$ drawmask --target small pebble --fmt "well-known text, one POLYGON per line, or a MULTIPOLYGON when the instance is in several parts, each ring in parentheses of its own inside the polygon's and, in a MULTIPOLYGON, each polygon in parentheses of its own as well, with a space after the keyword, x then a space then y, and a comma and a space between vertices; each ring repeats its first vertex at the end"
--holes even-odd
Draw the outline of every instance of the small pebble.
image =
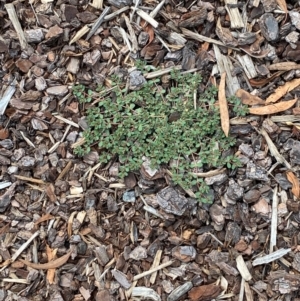
POLYGON ((77 247, 77 251, 79 255, 85 255, 87 250, 87 244, 84 242, 82 241, 78 243, 77 247))
POLYGON ((129 202, 134 203, 136 200, 135 191, 126 191, 123 195, 123 201, 125 202, 129 202))

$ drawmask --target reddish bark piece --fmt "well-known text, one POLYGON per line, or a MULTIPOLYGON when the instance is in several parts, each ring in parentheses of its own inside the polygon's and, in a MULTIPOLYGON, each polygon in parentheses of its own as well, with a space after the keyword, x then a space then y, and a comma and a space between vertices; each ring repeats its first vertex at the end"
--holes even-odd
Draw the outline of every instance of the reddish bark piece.
POLYGON ((1 129, 0 132, 0 140, 3 140, 8 138, 9 134, 9 133, 8 129, 1 129))
POLYGON ((215 298, 220 294, 222 290, 221 286, 219 286, 212 284, 208 284, 210 285, 205 285, 192 288, 188 294, 190 299, 193 301, 209 301, 215 298))
POLYGON ((46 37, 46 39, 54 38, 58 37, 63 34, 63 29, 56 25, 52 27, 51 27, 47 33, 45 37, 46 37))
POLYGON ((25 59, 21 59, 17 60, 15 64, 16 64, 17 68, 19 68, 22 72, 27 73, 32 66, 33 65, 29 60, 25 59))

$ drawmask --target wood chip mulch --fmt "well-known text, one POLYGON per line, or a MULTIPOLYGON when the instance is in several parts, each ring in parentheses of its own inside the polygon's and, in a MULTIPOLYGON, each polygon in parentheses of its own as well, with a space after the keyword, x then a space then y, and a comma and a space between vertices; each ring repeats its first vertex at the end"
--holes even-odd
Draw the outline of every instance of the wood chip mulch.
POLYGON ((89 301, 138 300, 170 301, 183 300, 199 301, 220 300, 237 301, 300 300, 300 217, 299 213, 300 115, 298 96, 300 92, 300 6, 299 1, 271 0, 180 1, 84 0, 64 0, 20 1, 0 1, 0 301, 21 300, 89 301), (237 138, 236 154, 244 165, 233 171, 223 169, 200 174, 211 188, 213 204, 200 203, 176 187, 170 186, 167 172, 150 170, 146 160, 139 173, 132 173, 123 180, 118 178, 119 162, 113 162, 103 167, 95 150, 82 158, 74 154, 74 147, 82 142, 82 133, 85 127, 86 108, 72 95, 72 85, 82 84, 94 89, 100 84, 109 85, 109 76, 122 73, 135 86, 134 70, 137 58, 160 70, 146 74, 145 79, 159 77, 163 81, 169 70, 175 68, 184 72, 198 72, 204 77, 200 85, 203 91, 209 84, 218 84, 222 74, 226 73, 226 96, 237 95, 251 108, 246 118, 230 120, 230 134, 237 138))

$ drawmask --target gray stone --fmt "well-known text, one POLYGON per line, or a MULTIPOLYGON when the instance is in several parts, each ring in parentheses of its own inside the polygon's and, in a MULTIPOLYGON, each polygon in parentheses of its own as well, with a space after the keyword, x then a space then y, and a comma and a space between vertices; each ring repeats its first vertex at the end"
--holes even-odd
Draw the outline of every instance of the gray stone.
POLYGON ((242 143, 239 147, 239 149, 244 155, 248 157, 252 157, 254 155, 254 151, 252 147, 250 145, 242 143))
POLYGON ((129 254, 129 258, 136 260, 139 260, 144 259, 148 257, 147 252, 147 251, 144 247, 140 246, 137 247, 129 254))
POLYGON ((61 86, 57 86, 49 87, 46 91, 49 95, 62 96, 66 95, 68 92, 68 87, 65 85, 59 85, 61 86))
POLYGON ((205 178, 205 183, 208 185, 220 185, 227 181, 228 177, 226 173, 223 173, 213 176, 205 178))
POLYGON ((278 23, 273 14, 269 13, 265 13, 260 19, 258 23, 259 23, 262 35, 269 41, 274 41, 278 39, 279 35, 279 28, 278 23))
POLYGON ((283 190, 287 190, 293 187, 292 186, 292 185, 288 180, 285 174, 279 173, 275 175, 275 178, 278 183, 283 190))
POLYGON ((294 164, 300 165, 300 141, 294 141, 294 143, 290 152, 290 158, 292 165, 296 165, 294 164))
POLYGON ((85 197, 85 201, 84 206, 85 210, 89 210, 95 208, 96 204, 96 197, 94 195, 88 194, 85 197))
POLYGON ((157 200, 158 204, 162 207, 162 209, 168 213, 181 216, 184 213, 188 206, 188 200, 183 196, 178 193, 174 188, 170 187, 166 187, 159 192, 157 194, 157 200))
POLYGON ((196 249, 192 246, 177 246, 172 249, 172 256, 181 261, 186 263, 191 261, 196 258, 197 253, 196 249))
POLYGON ((78 243, 77 247, 77 251, 79 255, 85 255, 87 250, 87 244, 84 242, 82 241, 78 243))
POLYGON ((253 190, 250 190, 246 193, 244 194, 244 198, 243 198, 246 203, 251 203, 255 202, 259 199, 261 195, 260 191, 256 189, 251 189, 253 190))
POLYGON ((134 203, 136 200, 135 191, 126 191, 125 193, 124 191, 123 197, 123 201, 125 202, 129 202, 134 203))
POLYGON ((251 161, 247 164, 246 173, 247 178, 254 180, 267 181, 268 181, 267 171, 264 169, 256 165, 251 161))
POLYGON ((20 168, 25 169, 30 169, 34 167, 35 163, 35 158, 28 156, 26 156, 22 158, 19 162, 19 164, 20 168))
POLYGON ((144 83, 146 83, 146 80, 142 74, 142 72, 137 70, 133 71, 132 71, 129 76, 130 80, 130 88, 131 90, 135 90, 141 88, 144 83))
POLYGON ((299 31, 300 29, 300 13, 296 11, 289 11, 289 15, 291 20, 291 22, 299 31))
POLYGON ((243 197, 243 195, 244 189, 237 184, 233 179, 230 179, 228 189, 227 187, 226 195, 228 198, 235 202, 243 197))

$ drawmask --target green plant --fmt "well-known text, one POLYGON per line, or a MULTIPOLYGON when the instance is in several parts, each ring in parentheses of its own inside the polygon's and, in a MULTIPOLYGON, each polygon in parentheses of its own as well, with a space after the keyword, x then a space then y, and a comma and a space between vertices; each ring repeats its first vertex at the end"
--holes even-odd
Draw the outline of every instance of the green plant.
MULTIPOLYGON (((217 89, 213 87, 208 88, 204 93, 200 94, 198 88, 202 77, 198 74, 184 74, 173 71, 170 76, 171 86, 165 90, 159 85, 160 81, 156 79, 147 81, 140 90, 127 92, 120 83, 115 84, 108 94, 102 86, 94 94, 82 86, 74 87, 74 95, 82 102, 90 102, 93 97, 99 97, 97 106, 92 106, 87 109, 87 120, 90 128, 84 132, 85 144, 75 150, 79 156, 89 152, 95 147, 99 149, 101 163, 105 163, 117 156, 121 164, 119 176, 123 177, 130 171, 140 170, 143 155, 149 158, 153 167, 168 165, 172 160, 171 169, 173 183, 181 185, 184 189, 193 189, 200 201, 205 201, 204 196, 209 191, 203 180, 195 177, 193 173, 199 169, 209 170, 211 168, 226 166, 233 169, 240 164, 235 156, 222 157, 222 153, 235 145, 235 139, 231 137, 226 138, 221 129, 220 123, 219 110, 216 105, 217 89)), ((235 108, 240 107, 235 111, 244 113, 244 109, 238 100, 234 99, 235 108)))

